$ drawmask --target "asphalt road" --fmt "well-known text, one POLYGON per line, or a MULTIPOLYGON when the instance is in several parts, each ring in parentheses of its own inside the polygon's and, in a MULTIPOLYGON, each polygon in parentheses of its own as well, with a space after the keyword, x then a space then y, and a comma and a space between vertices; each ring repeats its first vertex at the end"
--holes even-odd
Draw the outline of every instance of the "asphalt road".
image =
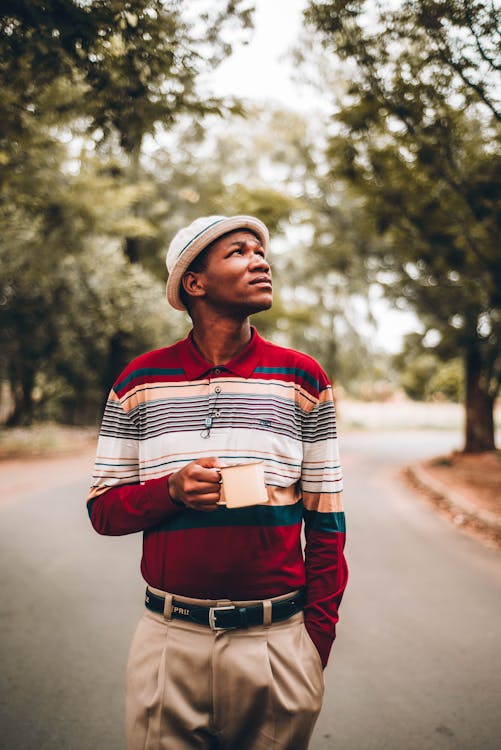
MULTIPOLYGON (((420 500, 398 478, 399 465, 460 446, 460 437, 448 432, 383 433, 370 432, 345 434, 342 445, 345 468, 350 582, 342 606, 338 637, 326 674, 325 701, 310 750, 499 750, 501 734, 501 555, 462 534, 420 500)), ((129 641, 142 608, 143 583, 138 572, 140 537, 104 538, 92 532, 83 504, 88 482, 88 465, 84 459, 63 477, 54 467, 31 479, 20 464, 17 484, 0 469, 0 559, 2 579, 0 605, 0 748, 7 750, 123 750, 123 677, 129 641)))

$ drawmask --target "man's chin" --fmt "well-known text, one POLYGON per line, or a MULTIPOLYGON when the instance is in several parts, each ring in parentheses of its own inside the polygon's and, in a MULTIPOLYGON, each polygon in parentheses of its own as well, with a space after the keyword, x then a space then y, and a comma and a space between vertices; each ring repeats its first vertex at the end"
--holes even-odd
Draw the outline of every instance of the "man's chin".
POLYGON ((271 308, 273 303, 271 295, 260 300, 247 300, 227 306, 220 306, 220 311, 224 309, 232 316, 236 315, 237 317, 254 315, 260 312, 262 312, 271 308))
POLYGON ((249 303, 248 307, 251 308, 249 314, 254 314, 270 309, 273 303, 272 297, 267 300, 263 300, 259 302, 249 303))

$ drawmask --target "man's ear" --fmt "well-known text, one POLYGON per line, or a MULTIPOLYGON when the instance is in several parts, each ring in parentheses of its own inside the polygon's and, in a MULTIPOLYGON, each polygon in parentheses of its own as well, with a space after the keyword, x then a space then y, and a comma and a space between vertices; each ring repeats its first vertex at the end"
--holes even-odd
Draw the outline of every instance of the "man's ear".
POLYGON ((201 297, 205 295, 205 290, 201 279, 199 274, 191 271, 187 271, 183 276, 181 282, 183 288, 186 294, 191 297, 201 297))

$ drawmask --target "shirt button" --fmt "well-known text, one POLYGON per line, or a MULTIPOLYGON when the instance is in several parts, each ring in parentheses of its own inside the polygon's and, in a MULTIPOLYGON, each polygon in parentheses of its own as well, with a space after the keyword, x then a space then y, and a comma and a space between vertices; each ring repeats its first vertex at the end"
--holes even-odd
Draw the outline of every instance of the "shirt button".
POLYGON ((213 371, 215 375, 219 375, 221 373, 221 369, 219 368, 214 368, 214 371, 213 371))
POLYGON ((220 386, 216 386, 214 390, 217 394, 221 393, 221 388, 220 386))

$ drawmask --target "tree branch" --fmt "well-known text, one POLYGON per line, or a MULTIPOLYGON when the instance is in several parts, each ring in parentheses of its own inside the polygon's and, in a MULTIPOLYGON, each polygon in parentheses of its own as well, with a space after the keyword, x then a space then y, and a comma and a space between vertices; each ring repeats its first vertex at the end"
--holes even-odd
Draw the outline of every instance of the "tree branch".
MULTIPOLYGON (((496 70, 501 70, 501 65, 498 65, 487 53, 481 43, 481 39, 474 27, 473 19, 469 0, 463 0, 463 4, 465 16, 469 29, 475 40, 478 51, 482 58, 483 59, 496 70)), ((496 14, 495 8, 492 6, 492 11, 493 21, 494 21, 496 14)))
POLYGON ((442 59, 443 61, 451 67, 460 77, 467 86, 476 92, 479 97, 488 108, 490 109, 497 121, 501 121, 501 112, 498 112, 494 105, 486 96, 481 86, 475 83, 468 78, 459 64, 451 60, 442 59))

